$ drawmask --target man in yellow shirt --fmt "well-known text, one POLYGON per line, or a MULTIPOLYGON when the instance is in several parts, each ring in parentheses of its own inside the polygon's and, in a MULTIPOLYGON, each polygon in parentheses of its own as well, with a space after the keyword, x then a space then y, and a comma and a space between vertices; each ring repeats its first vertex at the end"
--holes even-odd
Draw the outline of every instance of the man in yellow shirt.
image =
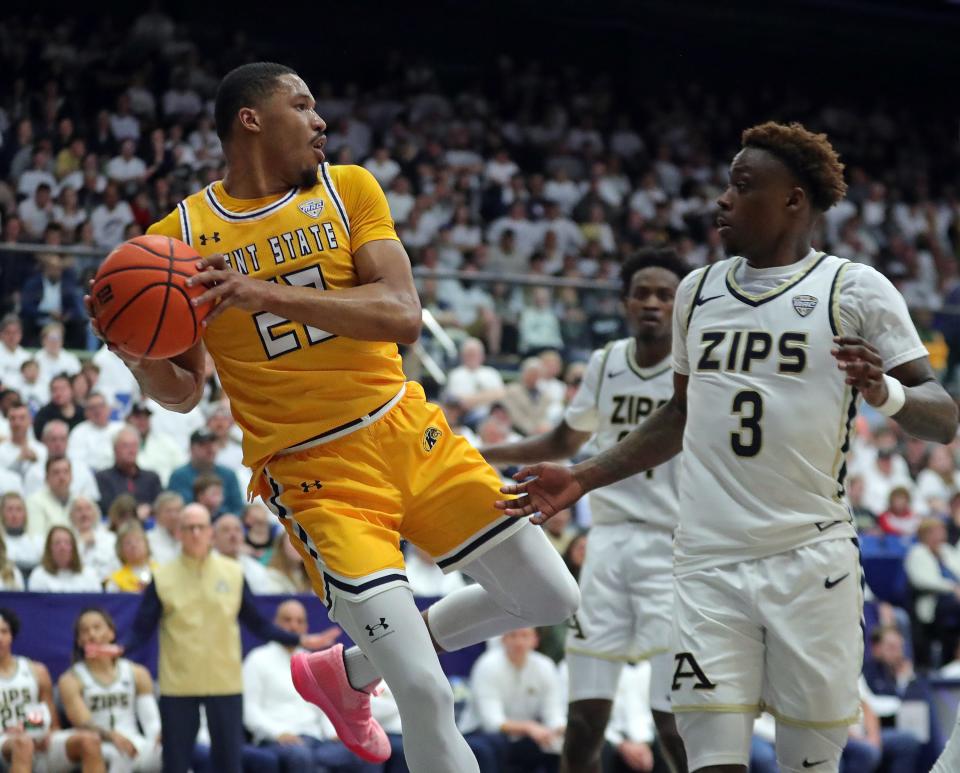
POLYGON ((208 287, 199 302, 217 301, 216 307, 202 324, 203 341, 172 360, 139 360, 120 352, 146 394, 172 410, 187 412, 202 395, 205 350, 210 352, 244 439, 244 461, 253 471, 250 492, 261 494, 287 530, 329 612, 359 646, 292 659, 294 682, 302 696, 324 708, 347 747, 372 762, 389 756, 389 742, 368 711, 370 686, 385 677, 397 701, 404 727, 406 759, 412 771, 475 772, 478 764, 455 726, 452 694, 434 649, 454 650, 518 627, 562 623, 575 609, 579 599, 576 584, 540 530, 497 512, 499 476, 465 440, 453 434, 438 407, 427 403, 421 386, 404 378, 396 344, 414 342, 419 334, 420 309, 408 257, 397 238, 385 196, 371 174, 359 166, 329 167, 323 152, 326 126, 304 81, 282 64, 256 63, 235 68, 219 85, 215 108, 217 129, 227 161, 226 177, 186 199, 148 232, 183 240, 202 255, 201 273, 190 281, 208 287), (445 571, 463 569, 479 583, 447 596, 420 618, 404 572, 401 538, 427 551, 445 571))

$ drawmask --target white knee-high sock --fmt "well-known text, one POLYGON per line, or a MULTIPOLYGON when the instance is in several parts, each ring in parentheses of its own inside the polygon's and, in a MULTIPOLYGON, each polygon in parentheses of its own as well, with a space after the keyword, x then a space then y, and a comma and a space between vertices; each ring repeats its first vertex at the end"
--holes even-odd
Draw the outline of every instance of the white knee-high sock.
POLYGON ((352 685, 359 689, 380 676, 386 680, 396 701, 401 718, 405 758, 411 773, 479 773, 478 763, 455 723, 452 690, 442 670, 427 628, 408 588, 397 587, 360 602, 348 602, 338 598, 335 609, 336 621, 359 646, 348 649, 345 658, 348 677, 352 685))

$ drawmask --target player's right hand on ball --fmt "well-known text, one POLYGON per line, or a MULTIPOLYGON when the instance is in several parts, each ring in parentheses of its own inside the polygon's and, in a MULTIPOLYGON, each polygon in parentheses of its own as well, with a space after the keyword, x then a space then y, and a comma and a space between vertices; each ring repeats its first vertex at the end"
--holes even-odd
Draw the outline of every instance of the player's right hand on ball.
POLYGON ((569 467, 548 463, 542 463, 522 468, 512 477, 520 483, 503 485, 500 490, 502 494, 517 495, 517 498, 497 501, 494 506, 510 516, 531 516, 530 521, 535 524, 541 524, 560 511, 568 507, 582 497, 584 490, 569 467))

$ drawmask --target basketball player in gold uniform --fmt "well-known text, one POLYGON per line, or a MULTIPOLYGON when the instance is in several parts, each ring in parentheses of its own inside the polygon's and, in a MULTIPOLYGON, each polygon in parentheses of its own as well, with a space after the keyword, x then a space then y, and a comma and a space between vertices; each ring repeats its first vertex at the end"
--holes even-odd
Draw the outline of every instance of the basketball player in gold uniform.
POLYGON ((403 723, 405 756, 412 771, 478 771, 477 763, 455 725, 452 695, 436 654, 476 643, 516 627, 562 623, 576 610, 577 586, 540 530, 495 510, 500 484, 497 474, 465 440, 453 434, 437 407, 426 402, 421 386, 405 380, 396 344, 414 342, 419 335, 420 309, 408 258, 394 228, 385 197, 373 177, 360 166, 330 167, 324 160, 325 124, 303 79, 282 64, 258 63, 241 66, 224 77, 216 97, 216 124, 227 161, 226 177, 186 199, 148 232, 184 240, 202 256, 201 273, 190 281, 208 288, 198 302, 217 302, 205 323, 202 342, 172 360, 138 360, 121 353, 145 393, 173 411, 187 412, 202 395, 204 350, 210 352, 244 438, 244 462, 254 471, 249 494, 261 494, 286 528, 330 614, 358 645, 345 651, 340 647, 293 660, 293 677, 300 694, 325 709, 345 743, 366 760, 379 761, 390 755, 387 739, 369 713, 369 693, 382 676, 396 697, 403 723), (405 538, 430 553, 444 570, 462 569, 479 583, 450 595, 420 616, 405 577, 400 540, 405 538))

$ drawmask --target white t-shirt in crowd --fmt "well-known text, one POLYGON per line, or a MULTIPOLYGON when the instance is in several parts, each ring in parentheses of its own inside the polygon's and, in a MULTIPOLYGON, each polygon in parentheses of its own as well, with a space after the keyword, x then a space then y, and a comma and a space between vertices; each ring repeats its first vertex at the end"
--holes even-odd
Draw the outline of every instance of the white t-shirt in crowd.
POLYGON ((67 570, 60 570, 53 575, 41 566, 37 566, 31 573, 28 582, 28 589, 32 592, 63 592, 74 593, 102 591, 102 586, 94 571, 86 567, 78 573, 67 570))
POLYGON ((473 370, 464 366, 458 366, 449 372, 447 384, 447 394, 457 398, 469 397, 483 391, 504 388, 504 382, 499 372, 490 366, 483 365, 473 370))

